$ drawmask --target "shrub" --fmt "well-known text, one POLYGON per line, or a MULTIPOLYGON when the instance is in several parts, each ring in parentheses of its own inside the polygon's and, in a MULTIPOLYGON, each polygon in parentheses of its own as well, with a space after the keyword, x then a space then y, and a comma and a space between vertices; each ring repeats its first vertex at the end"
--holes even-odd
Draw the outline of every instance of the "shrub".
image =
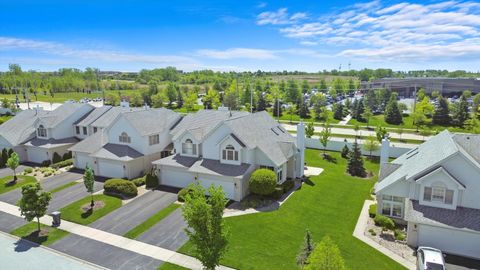
POLYGON ((250 178, 249 183, 250 191, 253 193, 260 195, 268 195, 274 192, 276 187, 277 179, 276 175, 273 171, 266 169, 257 169, 257 170, 253 172, 250 178))
POLYGON ((184 202, 185 200, 186 195, 192 192, 192 191, 193 190, 188 187, 184 187, 186 188, 182 188, 178 193, 177 196, 177 200, 180 202, 184 202))
POLYGON ((286 180, 285 182, 281 184, 282 189, 283 187, 283 192, 285 193, 289 191, 295 186, 295 182, 292 180, 286 180))
POLYGON ((52 168, 57 169, 72 165, 73 165, 73 159, 69 159, 67 160, 62 161, 52 164, 51 166, 52 168))
POLYGON ((135 186, 139 187, 145 185, 145 176, 143 177, 137 178, 131 181, 135 184, 135 186))
POLYGON ((25 171, 23 172, 28 174, 33 172, 33 168, 29 167, 27 167, 23 170, 25 171))
POLYGON ((405 241, 406 237, 406 233, 405 235, 404 231, 397 229, 395 229, 394 232, 394 236, 396 240, 401 241, 405 241))
POLYGON ((128 180, 122 179, 110 179, 105 182, 104 187, 105 192, 109 193, 120 194, 127 197, 132 197, 136 196, 138 192, 136 187, 134 183, 128 180))
POLYGON ((53 164, 58 163, 62 161, 62 157, 56 152, 54 152, 53 155, 52 162, 55 163, 53 164))
POLYGON ((369 215, 371 218, 375 218, 377 211, 377 204, 372 204, 371 206, 370 204, 369 211, 369 215))
POLYGON ((46 160, 42 162, 41 165, 43 167, 47 167, 51 165, 51 161, 50 160, 46 160))
POLYGON ((280 199, 284 193, 284 189, 281 187, 276 187, 273 192, 269 194, 269 198, 270 197, 276 200, 280 199))
POLYGON ((156 188, 158 185, 158 178, 154 175, 150 173, 147 173, 145 177, 146 188, 156 188))
POLYGON ((376 232, 372 229, 367 230, 369 231, 372 236, 375 236, 376 234, 376 232))
POLYGON ((395 228, 395 224, 391 218, 381 215, 376 215, 374 219, 375 225, 382 227, 384 229, 388 230, 392 230, 395 228))
POLYGON ((68 151, 70 152, 64 153, 62 158, 64 161, 70 159, 72 159, 72 152, 68 151))

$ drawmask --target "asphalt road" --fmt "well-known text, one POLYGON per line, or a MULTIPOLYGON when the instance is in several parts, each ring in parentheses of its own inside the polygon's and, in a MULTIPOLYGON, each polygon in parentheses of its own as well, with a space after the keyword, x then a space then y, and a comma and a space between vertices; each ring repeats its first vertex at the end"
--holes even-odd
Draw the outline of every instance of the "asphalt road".
MULTIPOLYGON (((47 191, 53 190, 58 187, 77 180, 82 178, 82 175, 74 172, 63 172, 65 173, 58 174, 43 180, 40 182, 43 189, 47 191)), ((12 204, 16 204, 21 197, 21 187, 11 191, 0 195, 0 201, 6 202, 12 204)))
POLYGON ((177 194, 158 190, 154 190, 145 194, 107 215, 89 225, 91 227, 112 233, 122 235, 143 222, 151 216, 177 200, 177 194))
MULTIPOLYGON (((0 169, 0 178, 2 178, 8 176, 13 175, 13 171, 9 168, 4 168, 0 169)), ((16 172, 17 174, 23 172, 23 170, 27 167, 23 165, 19 165, 21 166, 17 167, 16 172)))
POLYGON ((8 233, 17 228, 26 224, 28 222, 25 219, 8 214, 0 211, 0 231, 2 231, 8 233))
POLYGON ((155 270, 163 262, 158 260, 129 251, 97 241, 79 236, 74 234, 71 234, 52 244, 49 247, 67 254, 93 263, 106 268, 120 270, 155 270))
POLYGON ((178 208, 173 212, 158 223, 135 240, 140 241, 175 251, 185 244, 188 240, 188 237, 184 231, 187 226, 183 218, 181 208, 178 208))

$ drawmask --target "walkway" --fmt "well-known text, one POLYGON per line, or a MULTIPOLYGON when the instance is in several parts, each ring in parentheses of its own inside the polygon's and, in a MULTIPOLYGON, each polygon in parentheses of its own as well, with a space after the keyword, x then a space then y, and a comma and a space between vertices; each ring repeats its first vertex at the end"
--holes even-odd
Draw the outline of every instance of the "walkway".
POLYGON ((353 236, 364 242, 390 258, 408 269, 412 270, 416 269, 415 265, 388 249, 382 246, 376 242, 369 238, 364 234, 369 216, 368 211, 370 206, 376 202, 367 199, 364 203, 363 207, 353 233, 353 236))
MULTIPOLYGON (((184 267, 190 269, 203 269, 202 263, 195 258, 182 254, 173 251, 120 236, 100 230, 77 224, 72 222, 62 221, 61 226, 58 228, 80 236, 127 250, 159 260, 184 267)), ((2 202, 0 202, 0 210, 9 214, 20 217, 20 212, 17 206, 16 206, 2 202)), ((49 225, 53 222, 51 216, 45 216, 40 219, 41 223, 49 225)), ((234 269, 223 266, 221 266, 216 269, 225 270, 232 270, 234 269)))
POLYGON ((338 125, 347 125, 350 120, 352 119, 352 117, 350 114, 346 116, 343 120, 338 123, 338 125))

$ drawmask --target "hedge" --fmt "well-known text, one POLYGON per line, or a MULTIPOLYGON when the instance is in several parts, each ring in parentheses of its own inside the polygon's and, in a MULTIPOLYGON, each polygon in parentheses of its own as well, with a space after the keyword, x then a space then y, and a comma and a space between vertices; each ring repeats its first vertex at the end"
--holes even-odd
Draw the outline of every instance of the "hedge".
POLYGON ((49 167, 51 165, 51 161, 50 160, 46 160, 42 162, 41 165, 43 167, 49 167))
POLYGON ((385 229, 392 230, 395 228, 395 224, 391 218, 381 215, 376 215, 374 219, 374 221, 375 225, 379 226, 385 229))
POLYGON ((135 184, 135 186, 139 187, 145 185, 146 182, 145 177, 146 179, 145 175, 144 177, 137 178, 131 181, 135 184))
POLYGON ((281 187, 276 187, 272 193, 268 195, 270 196, 268 197, 270 197, 276 200, 280 199, 284 193, 285 193, 283 188, 281 187))
POLYGON ((150 173, 148 173, 147 175, 146 173, 145 180, 146 184, 146 188, 156 188, 158 185, 158 178, 154 175, 150 173))
POLYGON ((191 192, 191 189, 188 187, 184 187, 186 188, 182 188, 178 193, 177 196, 177 200, 180 202, 184 202, 185 200, 186 195, 191 192))
POLYGON ((105 182, 104 187, 105 192, 108 193, 119 194, 128 197, 132 197, 137 196, 138 192, 137 188, 134 183, 128 180, 122 179, 110 179, 105 182))
POLYGON ((283 187, 282 188, 284 193, 288 192, 289 191, 295 186, 295 182, 292 180, 287 180, 279 186, 283 187))
POLYGON ((52 161, 54 164, 58 163, 62 161, 62 157, 56 152, 54 152, 53 155, 52 161))
POLYGON ((250 178, 249 183, 249 187, 251 192, 255 194, 262 195, 268 195, 272 194, 275 190, 277 183, 277 178, 276 174, 272 171, 268 169, 258 169, 253 172, 250 178))
POLYGON ((371 218, 375 218, 375 217, 377 213, 377 204, 373 204, 369 206, 369 215, 371 218))
POLYGON ((73 165, 73 159, 68 159, 70 160, 66 160, 55 163, 50 166, 51 167, 55 169, 57 169, 72 165, 73 165))

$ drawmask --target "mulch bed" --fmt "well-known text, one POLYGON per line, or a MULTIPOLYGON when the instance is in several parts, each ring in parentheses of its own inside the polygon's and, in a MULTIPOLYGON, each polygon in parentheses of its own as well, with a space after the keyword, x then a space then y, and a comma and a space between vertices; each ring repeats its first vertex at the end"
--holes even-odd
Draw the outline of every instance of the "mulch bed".
MULTIPOLYGON (((105 205, 106 204, 102 201, 94 201, 94 205, 93 210, 95 210, 103 208, 105 205)), ((91 203, 89 202, 85 204, 81 206, 81 208, 83 212, 86 212, 91 211, 91 203)))

